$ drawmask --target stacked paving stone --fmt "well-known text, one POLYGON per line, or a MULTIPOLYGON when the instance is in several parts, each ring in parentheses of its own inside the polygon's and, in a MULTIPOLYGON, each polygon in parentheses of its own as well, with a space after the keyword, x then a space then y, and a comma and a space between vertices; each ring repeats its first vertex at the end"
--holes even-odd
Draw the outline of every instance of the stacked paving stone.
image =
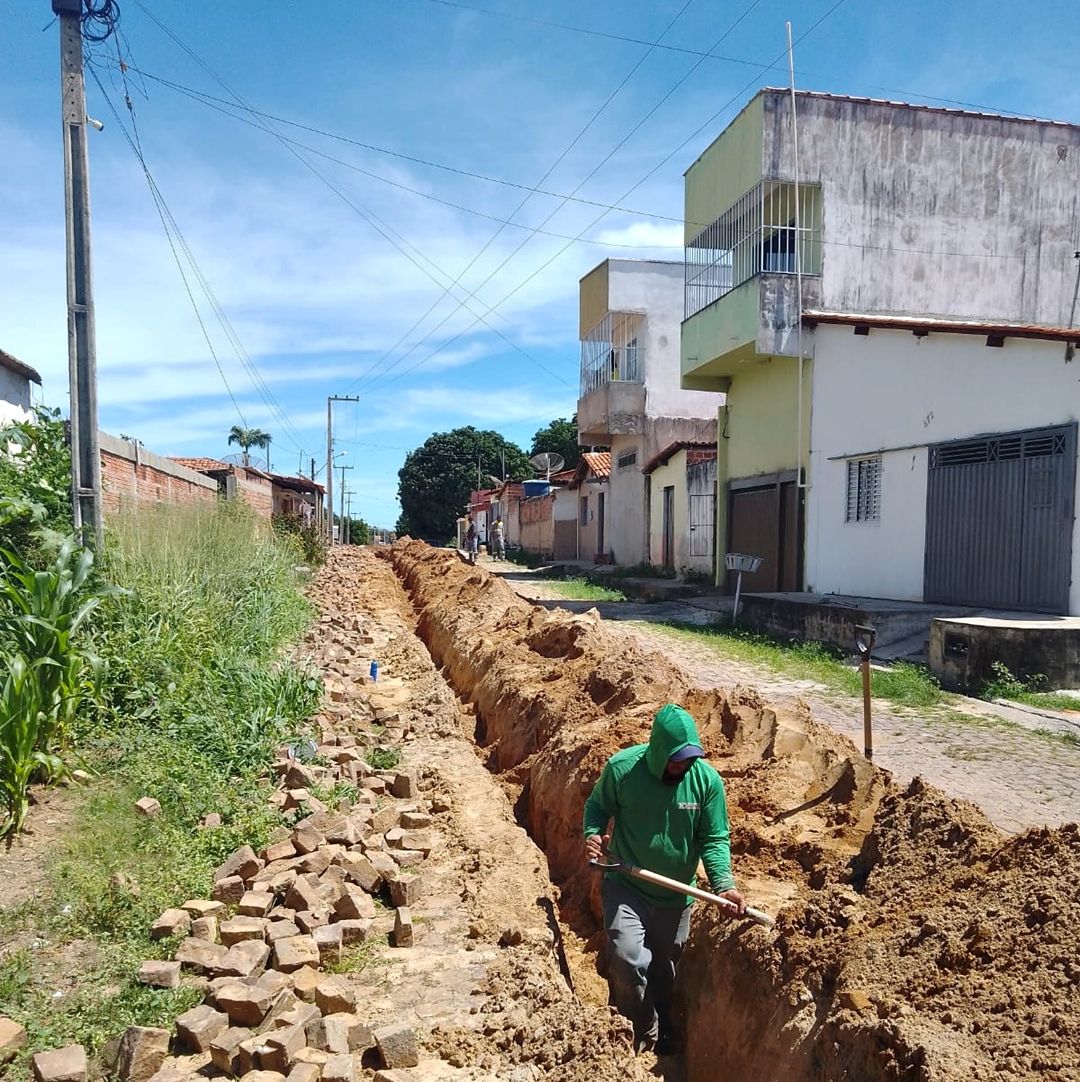
MULTIPOLYGON (((282 748, 274 767, 279 783, 270 803, 285 812, 304 815, 292 829, 279 828, 261 853, 242 846, 216 870, 211 900, 195 899, 163 912, 150 931, 153 938, 183 937, 172 961, 146 961, 137 978, 149 987, 177 988, 185 971, 206 986, 205 1002, 176 1019, 175 1035, 164 1029, 132 1027, 121 1038, 115 1074, 124 1082, 192 1082, 209 1076, 202 1064, 209 1053, 211 1072, 246 1082, 359 1082, 363 1060, 383 1066, 376 1079, 403 1082, 410 1076, 399 1070, 419 1063, 416 1032, 402 1024, 370 1028, 347 980, 324 972, 349 947, 367 940, 377 915, 373 895, 386 896, 396 909, 392 942, 398 948, 413 945, 412 907, 422 895, 419 868, 432 848, 431 817, 419 800, 415 778, 408 772, 373 770, 362 749, 381 744, 371 730, 336 731, 365 721, 383 726, 385 747, 412 737, 398 711, 374 706, 368 662, 356 662, 351 646, 372 641, 356 617, 324 615, 310 641, 318 644, 327 668, 327 702, 315 723, 323 726, 312 763, 298 761, 295 748, 282 748), (355 785, 358 799, 329 808, 312 794, 341 781, 355 785), (202 1055, 198 1071, 165 1063, 171 1048, 180 1055, 202 1055)), ((87 1082, 87 1056, 80 1046, 35 1055, 32 1061, 36 1082, 87 1082)), ((0 1041, 15 1051, 26 1042, 21 1026, 7 1032, 0 1018, 0 1041)))

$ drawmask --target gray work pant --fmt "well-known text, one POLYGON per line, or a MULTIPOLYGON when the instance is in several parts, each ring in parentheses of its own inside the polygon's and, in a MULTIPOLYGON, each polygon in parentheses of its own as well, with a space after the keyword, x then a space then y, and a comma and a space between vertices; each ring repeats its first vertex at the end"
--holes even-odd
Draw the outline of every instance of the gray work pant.
POLYGON ((656 1038, 658 1029, 669 1030, 672 1024, 672 997, 676 966, 689 933, 691 906, 666 907, 654 905, 616 878, 604 878, 601 892, 606 930, 609 942, 609 982, 613 1005, 632 1022, 636 1039, 656 1038))

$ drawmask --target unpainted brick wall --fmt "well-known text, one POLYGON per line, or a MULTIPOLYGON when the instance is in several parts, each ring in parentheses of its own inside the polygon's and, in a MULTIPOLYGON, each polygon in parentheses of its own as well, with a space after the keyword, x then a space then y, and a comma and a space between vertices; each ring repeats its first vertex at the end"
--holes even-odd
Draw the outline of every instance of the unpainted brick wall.
POLYGON ((521 547, 527 552, 549 555, 554 552, 554 520, 555 496, 551 494, 522 500, 520 504, 520 527, 521 547))
POLYGON ((165 503, 179 505, 207 505, 218 499, 216 489, 202 487, 185 479, 144 464, 137 465, 129 459, 101 450, 103 503, 105 515, 110 515, 147 503, 165 503))
POLYGON ((273 494, 272 483, 269 478, 263 477, 242 467, 236 467, 237 495, 244 500, 255 512, 260 518, 264 517, 269 520, 273 514, 273 494))

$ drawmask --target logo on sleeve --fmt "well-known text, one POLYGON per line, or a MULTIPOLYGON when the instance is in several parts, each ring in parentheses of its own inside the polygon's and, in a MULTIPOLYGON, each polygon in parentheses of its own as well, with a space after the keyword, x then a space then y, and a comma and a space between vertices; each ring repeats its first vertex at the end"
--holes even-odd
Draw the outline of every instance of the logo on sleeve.
POLYGON ((681 810, 693 810, 695 811, 700 810, 700 804, 697 802, 692 802, 680 801, 677 806, 681 810))

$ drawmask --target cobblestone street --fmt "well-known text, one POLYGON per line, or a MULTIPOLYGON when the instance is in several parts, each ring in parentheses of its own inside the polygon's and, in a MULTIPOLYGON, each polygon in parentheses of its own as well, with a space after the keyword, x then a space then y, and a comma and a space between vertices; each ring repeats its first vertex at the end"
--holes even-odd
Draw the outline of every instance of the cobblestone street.
MULTIPOLYGON (((999 828, 1014 832, 1033 826, 1056 826, 1080 820, 1080 745, 1031 728, 1034 722, 984 701, 958 697, 947 706, 916 709, 881 701, 874 702, 874 759, 904 783, 917 774, 953 795, 977 803, 999 828)), ((862 746, 862 702, 813 682, 790 680, 772 669, 726 658, 721 648, 679 639, 657 626, 660 621, 676 620, 705 623, 714 615, 681 603, 603 602, 563 601, 552 582, 517 574, 514 567, 505 578, 518 593, 533 600, 554 601, 577 612, 597 607, 612 633, 628 637, 644 648, 657 651, 688 671, 702 687, 732 687, 738 684, 756 687, 766 699, 780 704, 802 699, 809 705, 814 717, 862 746)))

